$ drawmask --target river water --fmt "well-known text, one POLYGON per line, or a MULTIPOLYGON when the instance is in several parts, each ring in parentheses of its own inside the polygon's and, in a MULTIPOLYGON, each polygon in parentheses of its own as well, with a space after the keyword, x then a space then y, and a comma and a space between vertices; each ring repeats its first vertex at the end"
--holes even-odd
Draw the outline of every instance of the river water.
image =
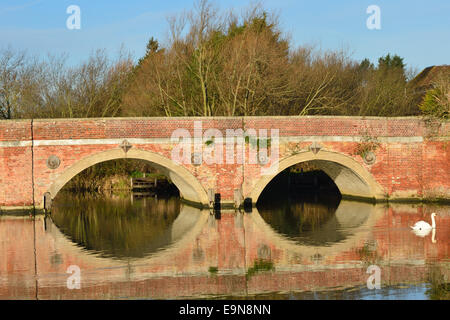
POLYGON ((308 199, 273 199, 264 202, 251 212, 224 210, 219 215, 207 210, 200 210, 181 203, 178 198, 138 198, 128 195, 103 197, 92 195, 62 193, 57 196, 51 216, 0 216, 0 299, 179 299, 202 298, 259 299, 449 299, 450 260, 448 256, 450 240, 450 206, 413 204, 373 204, 315 197, 308 199), (430 221, 431 212, 437 212, 436 231, 423 235, 414 235, 409 226, 420 220, 430 221))

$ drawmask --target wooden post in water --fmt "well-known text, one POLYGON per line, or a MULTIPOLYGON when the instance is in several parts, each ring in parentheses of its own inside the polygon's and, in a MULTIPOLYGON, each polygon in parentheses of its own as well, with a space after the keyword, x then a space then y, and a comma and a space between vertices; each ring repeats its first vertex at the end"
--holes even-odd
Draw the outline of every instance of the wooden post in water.
POLYGON ((48 192, 44 194, 44 210, 46 214, 49 213, 50 213, 52 204, 52 198, 50 193, 48 192))

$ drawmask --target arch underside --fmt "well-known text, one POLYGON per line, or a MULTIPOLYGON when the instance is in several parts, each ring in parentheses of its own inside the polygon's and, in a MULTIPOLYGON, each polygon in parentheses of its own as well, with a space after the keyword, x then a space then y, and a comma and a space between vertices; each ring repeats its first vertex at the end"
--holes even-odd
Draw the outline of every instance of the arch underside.
POLYGON ((54 180, 48 191, 53 199, 66 183, 70 181, 75 176, 84 170, 99 163, 111 160, 120 159, 134 159, 143 160, 151 162, 153 166, 168 177, 176 186, 179 190, 181 196, 184 200, 204 206, 208 205, 208 198, 205 191, 194 175, 185 168, 175 163, 171 160, 158 154, 148 151, 141 150, 134 148, 125 153, 122 149, 114 149, 98 153, 87 157, 80 160, 66 170, 54 180))
POLYGON ((324 160, 312 160, 308 161, 316 167, 325 172, 334 182, 338 188, 342 195, 350 195, 364 197, 373 197, 368 184, 359 176, 355 172, 344 166, 338 163, 324 160))
POLYGON ((383 198, 383 192, 381 187, 367 170, 362 165, 352 158, 343 154, 322 150, 316 154, 309 152, 304 152, 282 159, 276 164, 278 168, 272 171, 274 174, 262 176, 256 183, 251 193, 251 197, 254 203, 256 203, 263 190, 274 177, 284 170, 299 163, 306 162, 312 163, 317 168, 325 172, 334 182, 338 188, 342 196, 365 199, 379 199, 383 198))

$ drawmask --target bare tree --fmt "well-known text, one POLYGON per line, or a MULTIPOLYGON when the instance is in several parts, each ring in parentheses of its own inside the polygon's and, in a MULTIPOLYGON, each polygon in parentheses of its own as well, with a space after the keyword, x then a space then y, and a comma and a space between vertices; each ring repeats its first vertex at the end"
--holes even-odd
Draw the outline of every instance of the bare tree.
POLYGON ((9 119, 20 117, 30 112, 35 101, 30 97, 37 98, 36 91, 38 88, 38 83, 39 67, 35 59, 27 56, 25 52, 21 51, 15 51, 11 48, 0 50, 0 118, 9 119))

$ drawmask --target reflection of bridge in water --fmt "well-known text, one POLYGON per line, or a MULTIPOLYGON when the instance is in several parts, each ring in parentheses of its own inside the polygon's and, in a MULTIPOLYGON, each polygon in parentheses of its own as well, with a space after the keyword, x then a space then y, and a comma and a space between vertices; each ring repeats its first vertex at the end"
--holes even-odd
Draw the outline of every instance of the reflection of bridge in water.
POLYGON ((422 207, 400 206, 394 209, 362 203, 351 203, 343 201, 339 207, 334 217, 323 226, 323 232, 330 234, 337 224, 348 231, 336 241, 328 236, 326 245, 316 246, 300 241, 290 240, 276 232, 264 221, 256 209, 250 214, 223 211, 220 221, 210 214, 188 206, 183 206, 171 229, 172 245, 143 258, 127 259, 106 258, 87 250, 72 242, 48 219, 44 222, 44 216, 36 216, 35 239, 33 235, 33 220, 26 217, 0 217, 0 234, 5 235, 2 239, 0 250, 0 298, 18 298, 35 299, 81 298, 86 299, 132 297, 169 298, 211 295, 245 295, 262 293, 313 290, 340 287, 364 286, 368 276, 366 270, 369 265, 376 264, 382 268, 382 285, 402 283, 423 283, 429 275, 429 263, 435 262, 447 281, 449 276, 448 255, 450 213, 443 208, 439 214, 436 243, 432 243, 430 237, 418 238, 409 231, 409 225, 423 217, 422 207), (78 265, 82 273, 81 290, 68 290, 65 283, 69 275, 65 272, 70 265, 78 265), (269 261, 275 270, 254 273, 250 276, 245 275, 258 259, 269 261), (215 267, 219 272, 212 272, 215 267))

